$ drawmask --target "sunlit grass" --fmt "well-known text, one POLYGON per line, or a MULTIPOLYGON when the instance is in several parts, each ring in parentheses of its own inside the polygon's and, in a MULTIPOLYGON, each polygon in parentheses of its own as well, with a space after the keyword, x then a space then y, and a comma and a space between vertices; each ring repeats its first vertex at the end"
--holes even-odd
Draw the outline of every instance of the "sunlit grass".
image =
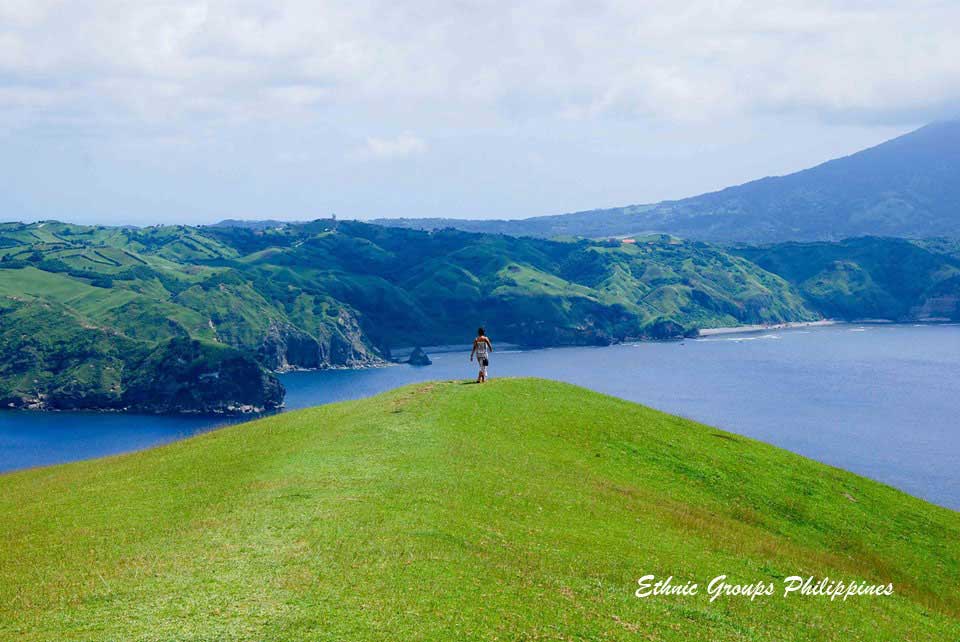
POLYGON ((931 505, 890 488, 748 439, 568 385, 540 380, 503 380, 481 385, 446 382, 409 386, 369 399, 283 414, 136 454, 0 476, 0 638, 23 640, 407 640, 416 639, 947 640, 960 638, 960 514, 931 505), (831 602, 821 598, 720 599, 710 604, 706 595, 636 599, 636 580, 647 573, 704 583, 720 573, 737 582, 776 581, 793 574, 895 583, 895 596, 831 602))

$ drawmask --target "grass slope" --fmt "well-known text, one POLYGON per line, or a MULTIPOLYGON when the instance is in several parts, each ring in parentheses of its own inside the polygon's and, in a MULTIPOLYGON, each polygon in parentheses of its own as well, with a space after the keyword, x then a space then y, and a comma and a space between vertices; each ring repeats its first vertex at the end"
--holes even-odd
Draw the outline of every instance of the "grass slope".
POLYGON ((366 400, 336 404, 267 418, 145 452, 0 476, 0 638, 23 640, 376 640, 380 639, 937 640, 960 639, 960 516, 871 481, 741 437, 565 384, 532 379, 503 379, 481 386, 449 382, 409 386, 366 400), (711 604, 705 596, 636 599, 635 580, 647 573, 705 582, 721 572, 742 583, 800 574, 895 583, 895 596, 831 602, 823 598, 722 598, 711 604))

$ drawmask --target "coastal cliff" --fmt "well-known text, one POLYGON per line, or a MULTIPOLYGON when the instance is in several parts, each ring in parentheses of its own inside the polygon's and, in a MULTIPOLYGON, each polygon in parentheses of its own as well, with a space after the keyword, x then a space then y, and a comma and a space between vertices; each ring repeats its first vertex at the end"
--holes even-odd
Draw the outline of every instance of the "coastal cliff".
POLYGON ((103 328, 84 326, 62 310, 48 304, 34 303, 0 307, 6 319, 22 322, 30 319, 46 321, 52 329, 47 333, 36 335, 17 331, 15 325, 0 332, 0 349, 12 356, 0 363, 0 408, 42 410, 117 410, 152 413, 240 414, 268 411, 282 406, 284 390, 276 376, 251 357, 231 347, 179 337, 149 347, 103 328))
POLYGON ((269 327, 257 351, 258 360, 266 367, 277 372, 344 367, 365 367, 382 365, 387 362, 363 334, 354 318, 345 313, 338 317, 338 325, 316 328, 316 335, 289 324, 274 324, 269 327))
POLYGON ((276 376, 250 357, 234 349, 187 339, 178 339, 159 347, 136 365, 132 373, 124 379, 123 403, 126 408, 155 413, 206 413, 229 414, 254 413, 276 409, 282 406, 285 391, 276 376))

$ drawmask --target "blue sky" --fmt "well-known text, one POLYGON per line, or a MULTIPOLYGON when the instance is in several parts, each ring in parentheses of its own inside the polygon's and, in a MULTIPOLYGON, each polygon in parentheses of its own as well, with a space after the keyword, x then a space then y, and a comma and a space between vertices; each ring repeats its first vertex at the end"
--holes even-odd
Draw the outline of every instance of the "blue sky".
POLYGON ((881 142, 930 121, 960 115, 960 5, 954 2, 541 2, 518 3, 426 1, 117 1, 4 0, 0 5, 0 220, 57 219, 93 223, 207 223, 226 217, 304 219, 335 214, 347 218, 406 216, 523 217, 683 197, 771 174, 786 173, 881 142))

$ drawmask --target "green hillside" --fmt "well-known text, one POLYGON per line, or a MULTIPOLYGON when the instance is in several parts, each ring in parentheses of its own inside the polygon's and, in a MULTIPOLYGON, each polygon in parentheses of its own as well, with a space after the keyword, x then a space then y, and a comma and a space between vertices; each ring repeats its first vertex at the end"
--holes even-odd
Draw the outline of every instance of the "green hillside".
POLYGON ((570 640, 960 640, 960 516, 891 488, 754 441, 565 384, 536 380, 498 380, 483 386, 454 382, 419 384, 367 399, 284 414, 224 429, 146 452, 0 475, 0 639, 23 640, 570 640), (648 574, 703 583, 722 573, 735 583, 776 582, 795 575, 895 584, 894 596, 838 600, 809 596, 721 597, 711 603, 706 595, 636 598, 637 579, 648 574))
POLYGON ((636 243, 578 241, 565 243, 445 230, 432 233, 329 220, 279 226, 114 228, 70 225, 53 221, 0 226, 0 405, 17 407, 133 409, 155 411, 229 412, 238 408, 271 408, 281 403, 283 391, 272 372, 299 368, 350 367, 384 364, 394 347, 463 343, 478 325, 486 325, 498 341, 535 346, 606 344, 629 339, 682 337, 704 327, 814 319, 818 316, 784 280, 723 249, 665 238, 643 239, 636 243), (152 371, 158 364, 175 364, 190 341, 189 364, 172 373, 152 371))
POLYGON ((787 243, 769 246, 739 248, 735 252, 766 269, 783 277, 798 289, 811 307, 832 318, 849 319, 875 318, 893 320, 960 320, 960 258, 956 243, 940 239, 920 242, 901 239, 864 237, 837 242, 787 243))

